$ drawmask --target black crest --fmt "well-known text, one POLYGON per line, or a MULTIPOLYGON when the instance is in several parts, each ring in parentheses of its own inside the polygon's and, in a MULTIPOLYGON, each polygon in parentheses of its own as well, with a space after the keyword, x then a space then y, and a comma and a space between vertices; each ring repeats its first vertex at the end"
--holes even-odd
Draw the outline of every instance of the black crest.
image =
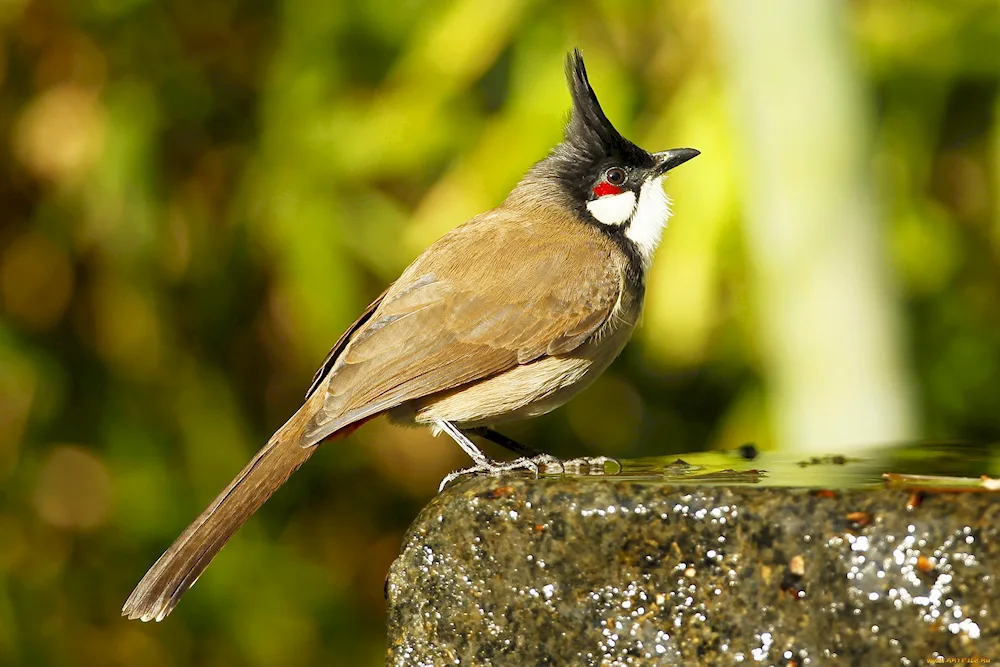
POLYGON ((652 164, 652 158, 648 153, 621 135, 607 118, 589 81, 582 54, 578 48, 567 56, 566 67, 566 75, 572 98, 573 108, 571 119, 566 129, 565 142, 592 161, 599 162, 606 158, 616 159, 627 164, 641 165, 652 164))

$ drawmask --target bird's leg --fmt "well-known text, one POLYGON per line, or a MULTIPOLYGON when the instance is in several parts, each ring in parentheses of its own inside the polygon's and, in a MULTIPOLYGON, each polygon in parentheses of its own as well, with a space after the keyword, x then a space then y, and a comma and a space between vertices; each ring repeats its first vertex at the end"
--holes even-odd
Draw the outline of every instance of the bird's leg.
POLYGON ((473 473, 487 474, 496 476, 506 472, 522 469, 531 470, 537 477, 539 470, 539 463, 533 459, 523 456, 509 462, 500 462, 490 460, 463 432, 450 422, 438 419, 435 424, 440 430, 446 433, 472 458, 475 465, 471 467, 451 472, 446 475, 439 486, 439 491, 444 489, 446 485, 461 475, 473 473))
POLYGON ((470 456, 477 467, 488 468, 493 463, 480 448, 475 445, 465 434, 450 422, 439 420, 434 423, 439 429, 447 434, 470 456))
POLYGON ((520 456, 532 458, 542 455, 542 453, 528 446, 522 444, 508 437, 489 427, 474 427, 461 430, 464 434, 478 436, 497 444, 520 456))

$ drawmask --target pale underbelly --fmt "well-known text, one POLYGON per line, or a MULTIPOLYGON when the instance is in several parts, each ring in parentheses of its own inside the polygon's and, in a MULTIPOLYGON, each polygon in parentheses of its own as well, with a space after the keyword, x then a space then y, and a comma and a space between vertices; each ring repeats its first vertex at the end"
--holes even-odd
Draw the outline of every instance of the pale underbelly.
POLYGON ((455 390, 416 400, 398 407, 390 412, 390 418, 398 423, 421 424, 432 423, 439 420, 452 422, 463 427, 472 427, 525 419, 544 414, 561 406, 592 383, 618 355, 631 334, 631 327, 623 328, 598 344, 588 343, 566 356, 545 357, 534 362, 518 366, 504 373, 455 390))

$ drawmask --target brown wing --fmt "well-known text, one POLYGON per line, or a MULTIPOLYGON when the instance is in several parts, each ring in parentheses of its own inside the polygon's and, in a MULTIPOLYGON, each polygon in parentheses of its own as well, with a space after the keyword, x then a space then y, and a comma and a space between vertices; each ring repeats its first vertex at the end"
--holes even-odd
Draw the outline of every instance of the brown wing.
POLYGON ((305 395, 305 400, 310 397, 328 373, 351 338, 370 318, 384 298, 392 288, 391 284, 385 291, 366 307, 364 311, 357 319, 341 336, 331 349, 318 370, 317 370, 305 395))
POLYGON ((330 369, 326 400, 307 428, 303 444, 313 444, 347 425, 421 397, 467 384, 547 355, 568 354, 609 322, 622 289, 622 270, 613 253, 611 242, 598 232, 569 220, 536 223, 520 214, 502 209, 472 220, 439 240, 414 262, 386 294, 372 316, 356 331, 330 369))

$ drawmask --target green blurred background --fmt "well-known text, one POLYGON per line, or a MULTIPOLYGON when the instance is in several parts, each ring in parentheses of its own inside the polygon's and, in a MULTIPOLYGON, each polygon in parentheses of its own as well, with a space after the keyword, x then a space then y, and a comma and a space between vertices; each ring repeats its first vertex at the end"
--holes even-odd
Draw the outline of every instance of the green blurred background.
POLYGON ((736 3, 480 0, 329 3, 307 1, 0 0, 0 665, 379 665, 385 660, 383 580, 406 528, 446 472, 467 462, 451 442, 375 420, 346 441, 327 446, 242 530, 167 622, 149 625, 119 619, 119 607, 147 567, 295 408, 329 344, 427 243, 463 220, 498 203, 526 168, 558 141, 569 107, 561 70, 568 49, 581 46, 605 109, 624 134, 651 150, 690 145, 704 151, 666 183, 676 209, 650 279, 644 324, 625 353, 598 383, 559 412, 506 429, 510 435, 558 454, 632 456, 730 448, 751 440, 763 447, 816 451, 912 437, 1000 438, 1000 8, 995 0, 736 3))

